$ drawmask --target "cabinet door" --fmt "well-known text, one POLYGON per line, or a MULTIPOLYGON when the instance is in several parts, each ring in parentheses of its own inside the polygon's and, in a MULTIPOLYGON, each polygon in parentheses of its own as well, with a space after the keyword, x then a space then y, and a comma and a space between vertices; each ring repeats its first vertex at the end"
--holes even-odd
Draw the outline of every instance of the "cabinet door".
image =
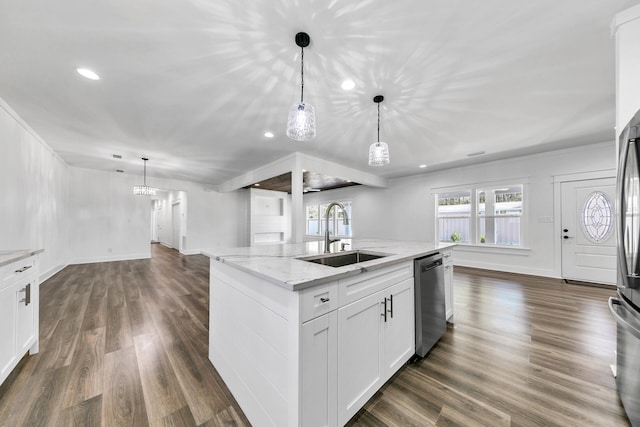
POLYGON ((384 337, 383 341, 382 354, 384 366, 383 382, 387 381, 415 352, 415 317, 414 294, 414 279, 408 279, 389 288, 383 292, 387 299, 387 318, 384 324, 384 337))
POLYGON ((449 263, 444 265, 444 275, 445 297, 445 302, 446 318, 448 322, 453 323, 454 321, 454 304, 453 281, 453 264, 449 263))
POLYGON ((302 352, 301 375, 302 386, 301 425, 306 427, 313 426, 337 426, 337 420, 336 408, 337 402, 337 312, 334 311, 307 322, 302 325, 302 352))
POLYGON ((383 312, 383 290, 343 307, 338 310, 338 425, 344 425, 383 384, 382 365, 380 355, 384 321, 382 316, 383 312))
POLYGON ((15 294, 17 288, 14 284, 0 291, 0 348, 0 383, 6 378, 13 367, 16 359, 16 329, 17 307, 15 294))
POLYGON ((17 356, 20 358, 28 351, 35 341, 35 331, 36 331, 34 319, 35 304, 34 303, 34 290, 35 277, 21 280, 15 287, 15 297, 17 316, 16 334, 17 342, 17 356))

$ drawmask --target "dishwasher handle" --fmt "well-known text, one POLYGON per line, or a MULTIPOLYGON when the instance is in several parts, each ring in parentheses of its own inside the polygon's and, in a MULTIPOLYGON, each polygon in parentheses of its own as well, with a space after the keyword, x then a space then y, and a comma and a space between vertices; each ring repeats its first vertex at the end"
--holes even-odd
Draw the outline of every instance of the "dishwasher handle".
POLYGON ((433 262, 428 264, 421 264, 420 266, 420 270, 421 272, 425 272, 431 270, 440 266, 443 264, 442 259, 438 259, 433 262))

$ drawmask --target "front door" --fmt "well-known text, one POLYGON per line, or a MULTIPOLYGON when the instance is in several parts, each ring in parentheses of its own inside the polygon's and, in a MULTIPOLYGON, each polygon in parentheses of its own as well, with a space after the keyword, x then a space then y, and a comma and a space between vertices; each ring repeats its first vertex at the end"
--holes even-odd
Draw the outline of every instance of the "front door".
POLYGON ((562 275, 564 279, 616 285, 616 258, 615 207, 615 197, 616 179, 612 178, 607 178, 565 182, 561 183, 562 213, 561 233, 562 243, 562 275))

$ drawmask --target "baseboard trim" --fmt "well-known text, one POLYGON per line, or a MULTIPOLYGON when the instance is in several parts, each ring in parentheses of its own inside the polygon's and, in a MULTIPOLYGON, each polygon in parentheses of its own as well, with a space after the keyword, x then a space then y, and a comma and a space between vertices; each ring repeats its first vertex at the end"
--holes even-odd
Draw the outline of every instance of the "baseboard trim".
POLYGON ((65 268, 70 264, 63 264, 65 265, 61 265, 54 267, 40 275, 39 279, 39 283, 42 283, 49 279, 59 272, 65 268))
POLYGON ((145 253, 141 254, 119 255, 104 257, 99 257, 83 258, 77 259, 70 263, 71 265, 84 264, 94 263, 109 262, 124 261, 140 259, 150 259, 151 257, 150 253, 145 253))

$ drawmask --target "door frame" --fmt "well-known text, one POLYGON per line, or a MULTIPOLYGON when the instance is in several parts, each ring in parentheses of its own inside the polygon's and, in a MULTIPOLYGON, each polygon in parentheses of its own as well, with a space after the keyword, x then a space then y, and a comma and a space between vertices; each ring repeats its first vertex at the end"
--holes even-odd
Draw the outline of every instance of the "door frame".
POLYGON ((554 195, 554 243, 553 247, 554 253, 554 275, 559 278, 562 278, 562 248, 561 244, 562 236, 562 213, 561 184, 566 182, 579 181, 607 178, 616 178, 617 174, 617 169, 613 168, 597 171, 556 175, 553 176, 554 195))

